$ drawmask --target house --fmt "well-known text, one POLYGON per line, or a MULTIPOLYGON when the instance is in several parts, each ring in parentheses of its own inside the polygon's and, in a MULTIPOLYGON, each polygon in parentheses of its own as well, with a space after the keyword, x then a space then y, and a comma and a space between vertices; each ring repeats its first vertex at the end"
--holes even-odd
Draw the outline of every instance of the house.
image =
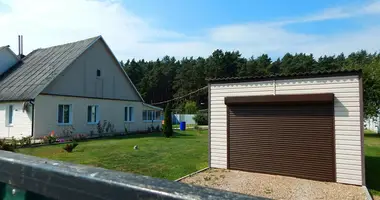
POLYGON ((342 71, 270 76, 266 77, 218 78, 209 80, 209 167, 223 168, 296 177, 316 180, 358 185, 365 185, 365 172, 363 152, 363 95, 361 71, 342 71))
POLYGON ((37 49, 25 56, 14 56, 8 46, 1 48, 0 53, 0 104, 0 137, 14 137, 18 138, 28 136, 39 137, 47 135, 53 130, 56 134, 61 134, 71 127, 75 129, 74 133, 88 134, 97 132, 97 124, 105 120, 111 124, 115 132, 124 132, 126 128, 128 132, 145 131, 151 128, 161 128, 162 109, 146 104, 134 85, 102 37, 100 36, 71 43, 45 48, 37 49))

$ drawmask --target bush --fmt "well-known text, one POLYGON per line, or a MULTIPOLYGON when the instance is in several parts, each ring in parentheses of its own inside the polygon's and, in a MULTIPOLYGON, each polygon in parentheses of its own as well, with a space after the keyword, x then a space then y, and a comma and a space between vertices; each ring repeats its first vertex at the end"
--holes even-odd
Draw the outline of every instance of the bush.
POLYGON ((198 109, 195 101, 188 101, 185 103, 184 110, 186 114, 194 114, 196 113, 198 109))
POLYGON ((14 152, 16 147, 16 146, 13 145, 5 141, 7 140, 4 139, 2 140, 0 140, 0 150, 9 151, 14 152))
POLYGON ((208 123, 208 119, 207 114, 199 113, 199 112, 193 117, 194 121, 198 124, 196 125, 207 125, 208 123))
POLYGON ((26 136, 28 137, 23 137, 19 140, 20 146, 24 147, 25 146, 30 146, 31 144, 32 137, 30 136, 26 136))
POLYGON ((78 147, 78 144, 74 142, 75 143, 70 143, 65 145, 63 148, 64 150, 70 153, 71 152, 76 148, 77 145, 78 147))
POLYGON ((165 110, 164 115, 164 119, 163 132, 166 137, 171 137, 173 135, 172 122, 171 109, 171 105, 172 104, 168 103, 165 110))
POLYGON ((55 133, 53 130, 48 136, 44 136, 42 139, 44 144, 52 144, 56 142, 57 140, 57 136, 56 138, 55 133))
POLYGON ((73 141, 86 141, 88 139, 87 135, 83 134, 78 134, 73 137, 73 141))

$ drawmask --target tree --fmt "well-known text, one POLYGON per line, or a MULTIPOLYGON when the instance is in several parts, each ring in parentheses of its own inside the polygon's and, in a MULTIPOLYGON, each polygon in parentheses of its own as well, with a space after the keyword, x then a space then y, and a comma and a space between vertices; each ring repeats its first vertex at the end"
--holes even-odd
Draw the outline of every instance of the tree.
POLYGON ((167 137, 171 137, 173 135, 172 122, 172 116, 171 105, 172 104, 168 103, 165 110, 164 115, 164 121, 163 132, 166 138, 167 137))
MULTIPOLYGON (((277 59, 272 60, 270 56, 266 54, 255 57, 244 58, 238 51, 229 51, 215 50, 211 55, 205 58, 200 57, 196 59, 192 57, 177 60, 173 57, 167 56, 154 61, 138 60, 131 59, 121 63, 123 67, 133 82, 144 99, 148 103, 159 102, 178 97, 180 97, 207 85, 207 78, 243 76, 265 76, 271 74, 278 74, 307 73, 319 71, 332 71, 344 69, 363 69, 364 109, 366 117, 376 116, 379 112, 380 106, 378 99, 380 99, 380 68, 380 55, 376 53, 370 53, 363 51, 354 52, 346 56, 343 54, 322 56, 318 58, 314 58, 312 54, 297 53, 295 54, 287 53, 277 59)), ((191 95, 177 101, 173 101, 173 107, 179 107, 183 112, 186 101, 195 101, 198 109, 207 109, 207 105, 208 99, 207 90, 201 90, 200 92, 191 95)))
POLYGON ((195 101, 187 101, 185 104, 184 108, 185 114, 195 114, 198 110, 197 106, 195 101))

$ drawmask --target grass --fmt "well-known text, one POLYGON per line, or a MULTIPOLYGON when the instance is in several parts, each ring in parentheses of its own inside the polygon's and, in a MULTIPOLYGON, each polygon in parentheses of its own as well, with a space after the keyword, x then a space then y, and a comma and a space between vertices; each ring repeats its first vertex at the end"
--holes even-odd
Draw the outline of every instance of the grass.
MULTIPOLYGON (((63 151, 63 145, 55 145, 32 148, 26 148, 18 150, 22 153, 50 159, 65 161, 75 163, 140 174, 155 177, 173 180, 203 168, 207 167, 208 152, 207 131, 198 132, 194 130, 188 130, 183 132, 179 132, 172 138, 166 138, 160 133, 141 136, 141 135, 130 136, 127 138, 109 138, 89 141, 80 143, 73 153, 68 153, 63 151), (139 150, 133 150, 134 145, 139 145, 139 150)), ((365 146, 366 180, 367 186, 372 194, 376 196, 380 196, 380 135, 367 131, 365 133, 365 146)))
POLYGON ((364 143, 365 155, 366 177, 366 183, 368 188, 369 188, 371 193, 376 196, 380 196, 380 135, 369 131, 365 131, 364 143))
POLYGON ((208 142, 207 131, 185 131, 176 133, 174 137, 170 138, 163 137, 161 133, 157 133, 146 135, 137 135, 126 137, 100 139, 80 142, 76 149, 71 153, 67 153, 62 149, 63 145, 56 145, 19 149, 20 154, 21 153, 51 159, 86 165, 139 174, 165 179, 174 180, 188 174, 208 166, 208 142), (139 145, 139 150, 133 150, 134 145, 139 145))
MULTIPOLYGON (((186 128, 193 128, 195 125, 196 124, 186 124, 186 128)), ((173 128, 178 128, 179 130, 180 126, 179 124, 178 124, 173 124, 173 128)))

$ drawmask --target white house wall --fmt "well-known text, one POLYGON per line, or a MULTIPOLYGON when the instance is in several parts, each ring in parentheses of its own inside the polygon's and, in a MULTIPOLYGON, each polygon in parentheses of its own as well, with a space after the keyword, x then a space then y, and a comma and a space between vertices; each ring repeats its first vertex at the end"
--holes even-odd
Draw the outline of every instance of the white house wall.
POLYGON ((96 124, 87 124, 87 105, 99 105, 99 114, 100 121, 106 120, 113 123, 117 132, 124 132, 127 126, 128 132, 143 131, 147 130, 151 126, 155 127, 160 126, 161 128, 161 121, 145 122, 142 120, 143 102, 131 101, 110 100, 104 99, 84 98, 60 96, 44 95, 39 95, 35 100, 35 137, 39 137, 47 135, 53 130, 58 134, 62 133, 62 130, 68 125, 58 125, 57 120, 58 104, 71 104, 73 112, 72 126, 75 128, 75 133, 89 134, 92 130, 95 134, 97 133, 96 124), (124 107, 129 106, 134 107, 134 122, 124 122, 124 107))
POLYGON ((211 114, 210 121, 211 147, 211 167, 222 168, 227 168, 227 125, 226 106, 223 99, 228 96, 249 96, 281 94, 302 94, 325 93, 334 93, 335 97, 334 103, 335 117, 336 168, 336 182, 360 185, 364 184, 362 180, 362 163, 360 117, 359 76, 341 76, 339 77, 310 78, 304 79, 295 79, 257 82, 228 83, 218 84, 211 84, 211 106, 210 110, 211 114))
POLYGON ((28 112, 24 111, 23 110, 23 103, 19 102, 10 102, 8 103, 0 103, 0 138, 9 138, 13 137, 18 138, 29 136, 31 135, 32 131, 32 116, 31 107, 29 107, 28 112), (13 122, 11 126, 7 126, 7 111, 6 111, 9 105, 12 105, 14 110, 13 111, 13 122))

